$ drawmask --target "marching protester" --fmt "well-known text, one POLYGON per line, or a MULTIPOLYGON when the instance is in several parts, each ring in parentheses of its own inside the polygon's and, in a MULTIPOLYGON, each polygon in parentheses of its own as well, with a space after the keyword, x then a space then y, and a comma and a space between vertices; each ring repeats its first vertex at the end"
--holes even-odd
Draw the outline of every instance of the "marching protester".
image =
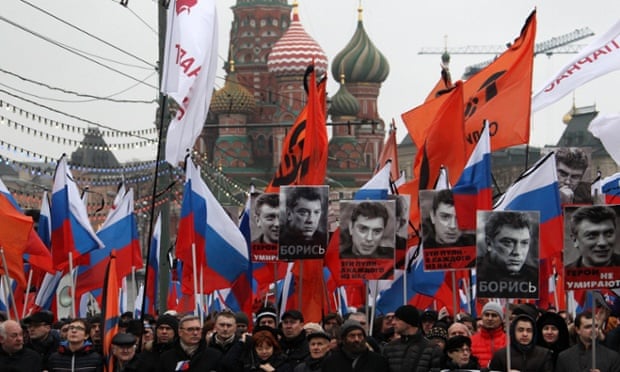
POLYGON ((178 331, 179 337, 175 341, 171 349, 163 353, 160 358, 160 371, 164 372, 173 371, 210 371, 219 369, 221 357, 221 352, 206 345, 206 341, 201 336, 201 326, 200 319, 196 316, 188 315, 179 320, 178 331))
POLYGON ((564 319, 556 313, 552 312, 546 312, 537 320, 536 329, 537 333, 536 336, 537 344, 548 349, 552 352, 552 360, 554 367, 555 365, 559 354, 570 346, 569 339, 569 334, 568 327, 564 319))
POLYGON ((330 350, 330 336, 326 333, 319 330, 311 333, 306 336, 309 344, 309 348, 310 354, 304 361, 295 367, 294 372, 322 372, 325 357, 327 356, 330 350))
POLYGON ((441 361, 441 351, 427 339, 423 335, 421 330, 420 317, 418 309, 411 305, 404 305, 395 310, 395 315, 394 326, 395 332, 399 337, 391 341, 384 347, 383 354, 387 359, 389 364, 389 369, 391 372, 412 371, 421 372, 430 370, 432 368, 439 368, 441 361))
POLYGON ((477 358, 472 354, 471 345, 471 339, 467 336, 458 335, 448 338, 444 350, 444 359, 442 363, 442 370, 450 371, 463 370, 479 370, 480 366, 477 358))
POLYGON ((381 354, 371 351, 368 347, 366 341, 366 332, 360 323, 351 319, 347 319, 341 327, 340 342, 339 347, 331 352, 331 355, 327 356, 324 362, 323 370, 328 371, 351 372, 363 372, 386 371, 389 369, 387 361, 381 354))
POLYGON ((36 352, 30 349, 24 348, 24 336, 22 328, 16 321, 10 320, 0 322, 0 371, 13 372, 37 371, 41 370, 42 360, 41 356, 36 352))
POLYGON ((304 318, 302 313, 297 310, 289 310, 282 315, 281 320, 282 339, 279 341, 283 352, 287 357, 292 367, 294 367, 301 363, 309 354, 309 347, 304 330, 304 318))
MULTIPOLYGON (((510 331, 510 370, 527 371, 553 372, 553 364, 550 350, 546 348, 536 345, 536 325, 535 320, 528 315, 524 314, 520 314, 511 322, 510 331)), ((505 347, 494 353, 489 365, 489 369, 495 371, 507 371, 509 365, 507 361, 508 354, 505 347)))
POLYGON ((155 325, 155 331, 153 343, 151 345, 150 349, 142 350, 139 356, 142 371, 149 372, 153 372, 159 370, 159 361, 162 354, 167 351, 173 348, 178 332, 178 321, 176 317, 167 314, 163 314, 157 318, 155 325))
POLYGON ((90 331, 90 325, 86 319, 74 319, 69 325, 67 340, 62 342, 57 352, 52 353, 48 360, 47 370, 51 372, 56 372, 73 371, 71 370, 90 372, 103 370, 103 364, 102 355, 95 351, 93 345, 88 339, 88 335, 90 331))
POLYGON ((600 330, 601 323, 595 317, 593 326, 593 316, 590 311, 586 311, 577 315, 574 321, 574 329, 577 336, 577 340, 576 344, 565 350, 560 353, 556 361, 555 371, 560 372, 580 372, 586 370, 590 370, 595 366, 597 372, 613 372, 620 371, 620 354, 598 343, 594 349, 595 356, 593 361, 593 346, 592 342, 593 338, 600 330))
POLYGON ((225 310, 217 313, 214 320, 214 332, 211 336, 207 336, 207 345, 220 351, 224 356, 230 349, 234 342, 238 340, 238 336, 236 335, 237 327, 235 314, 229 310, 225 310))
POLYGON ((42 359, 42 366, 45 366, 50 355, 58 349, 60 342, 60 336, 58 332, 52 330, 52 325, 54 318, 54 314, 49 311, 39 311, 22 320, 28 332, 28 340, 24 346, 40 354, 42 359))
POLYGON ((138 372, 142 371, 141 365, 136 353, 138 338, 132 334, 128 333, 118 333, 111 339, 111 350, 114 360, 114 371, 109 372, 138 372))
POLYGON ((504 313, 501 305, 495 302, 489 302, 483 306, 482 315, 482 324, 477 333, 471 337, 472 347, 471 345, 472 352, 479 360, 481 367, 487 367, 494 353, 498 350, 506 346, 506 335, 503 328, 504 313))
POLYGON ((286 356, 282 352, 281 346, 276 337, 275 330, 265 326, 257 326, 252 335, 247 333, 242 335, 225 356, 222 361, 222 371, 231 372, 252 372, 256 371, 273 372, 291 372, 293 369, 286 356))

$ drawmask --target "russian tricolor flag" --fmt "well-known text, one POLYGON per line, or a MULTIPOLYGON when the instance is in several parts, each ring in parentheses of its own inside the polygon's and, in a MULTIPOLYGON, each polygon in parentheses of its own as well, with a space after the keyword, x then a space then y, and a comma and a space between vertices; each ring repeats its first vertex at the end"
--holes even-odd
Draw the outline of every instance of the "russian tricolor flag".
POLYGON ((492 188, 491 165, 491 149, 489 132, 485 124, 479 140, 454 188, 452 189, 459 228, 462 230, 474 230, 476 227, 476 210, 490 210, 492 207, 492 188))
POLYGON ((249 262, 246 240, 239 228, 231 219, 204 182, 200 175, 200 170, 188 157, 186 168, 186 180, 183 200, 181 210, 181 220, 179 225, 177 243, 177 257, 184 262, 182 286, 184 293, 194 293, 192 276, 196 273, 199 277, 202 269, 204 281, 202 288, 208 293, 216 289, 229 288, 238 277, 247 270, 249 262), (192 245, 196 246, 196 269, 192 264, 192 245))
POLYGON ((602 181, 602 192, 605 197, 605 204, 620 204, 620 173, 616 173, 608 177, 605 177, 602 181))
POLYGON ((94 249, 103 248, 104 245, 94 232, 88 218, 86 207, 81 200, 78 188, 74 181, 67 164, 66 155, 63 155, 58 163, 53 183, 51 210, 52 238, 52 254, 54 266, 61 271, 67 269, 69 253, 73 254, 73 261, 94 249))
POLYGON ((540 259, 549 258, 561 253, 563 245, 562 213, 558 185, 555 154, 552 152, 540 160, 529 169, 524 172, 508 189, 495 206, 493 210, 502 211, 540 211, 540 259))
POLYGON ((151 240, 148 262, 148 275, 146 279, 146 286, 144 296, 145 303, 144 308, 145 313, 150 314, 156 314, 156 307, 158 303, 159 275, 159 261, 161 250, 161 214, 159 214, 154 227, 153 236, 151 240))

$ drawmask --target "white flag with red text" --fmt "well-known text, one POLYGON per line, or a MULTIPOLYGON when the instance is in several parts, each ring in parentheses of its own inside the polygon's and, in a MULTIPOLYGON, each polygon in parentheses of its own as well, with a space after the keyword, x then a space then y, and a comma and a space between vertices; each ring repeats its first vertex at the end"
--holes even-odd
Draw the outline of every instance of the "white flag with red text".
POLYGON ((169 3, 163 73, 162 78, 161 91, 176 101, 180 107, 169 125, 166 143, 165 160, 175 166, 184 159, 187 150, 192 148, 201 131, 207 115, 216 75, 218 46, 216 0, 174 0, 169 3))
POLYGON ((560 69, 558 73, 549 80, 539 89, 532 95, 532 111, 535 112, 557 101, 580 86, 591 80, 615 70, 620 69, 620 20, 611 29, 594 40, 580 51, 578 55, 569 63, 560 69))

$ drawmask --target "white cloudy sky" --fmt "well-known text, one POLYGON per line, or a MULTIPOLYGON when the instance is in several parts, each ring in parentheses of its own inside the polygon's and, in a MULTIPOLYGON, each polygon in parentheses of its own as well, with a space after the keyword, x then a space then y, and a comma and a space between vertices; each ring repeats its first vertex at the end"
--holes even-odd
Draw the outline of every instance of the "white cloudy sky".
MULTIPOLYGON (((155 104, 94 101, 48 89, 17 78, 13 74, 67 90, 98 96, 109 96, 122 100, 154 100, 157 96, 157 77, 146 62, 154 64, 157 58, 157 2, 150 0, 130 0, 127 9, 118 4, 118 0, 3 0, 3 10, 0 16, 0 32, 3 48, 0 66, 0 98, 28 111, 75 126, 88 126, 84 122, 44 109, 40 104, 118 129, 144 129, 153 128, 155 104), (114 48, 92 38, 33 8, 38 7, 112 44, 114 48), (100 63, 96 64, 31 34, 35 33, 71 49, 76 49, 100 63), (5 91, 37 102, 33 105, 1 92, 5 91), (120 52, 116 47, 132 55, 120 52)), ((536 7, 538 11, 537 43, 587 26, 598 35, 604 32, 619 18, 620 4, 615 0, 603 0, 591 2, 569 0, 521 1, 493 1, 489 0, 447 1, 363 0, 364 25, 373 42, 390 61, 390 73, 381 90, 378 109, 386 122, 393 118, 400 124, 400 114, 421 103, 439 75, 439 55, 418 55, 421 47, 442 47, 445 34, 450 47, 472 45, 503 45, 517 36, 529 12, 536 7)), ((300 0, 300 16, 305 29, 323 48, 330 60, 344 47, 354 33, 357 21, 358 0, 300 0)), ((578 106, 595 104, 602 113, 620 113, 620 102, 614 88, 620 87, 620 72, 613 72, 576 90, 575 99, 578 106)), ((562 116, 572 106, 572 97, 567 97, 533 116, 531 144, 538 145, 555 144, 563 129, 562 116)), ((55 145, 1 124, 0 139, 43 155, 54 157, 73 150, 72 146, 55 145)), ((559 55, 537 56, 535 60, 534 83, 535 89, 573 56, 559 55)), ((220 24, 220 64, 226 54, 234 0, 218 0, 218 9, 220 24)), ((78 134, 42 126, 21 114, 1 110, 0 115, 56 135, 80 140, 78 134)), ((460 77, 466 66, 490 59, 492 55, 453 55, 451 65, 453 77, 460 77)), ((115 151, 121 161, 133 159, 150 160, 155 155, 153 148, 115 151)), ((26 156, 0 148, 0 154, 18 160, 27 160, 26 156)), ((107 139, 112 143, 135 142, 140 139, 107 139)), ((223 86, 224 73, 221 69, 215 84, 223 86)), ((336 93, 337 85, 333 80, 329 86, 330 94, 336 93)), ((405 128, 399 124, 399 138, 405 135, 405 128)), ((576 43, 587 44, 592 37, 576 43)))

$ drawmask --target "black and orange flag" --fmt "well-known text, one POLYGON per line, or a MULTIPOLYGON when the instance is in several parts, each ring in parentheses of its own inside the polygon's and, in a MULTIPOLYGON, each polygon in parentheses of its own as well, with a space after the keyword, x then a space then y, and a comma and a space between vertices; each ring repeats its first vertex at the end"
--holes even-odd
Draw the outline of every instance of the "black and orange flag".
POLYGON ((328 146, 326 120, 326 78, 322 79, 317 86, 315 66, 310 65, 306 71, 304 81, 309 100, 284 139, 280 163, 274 177, 264 192, 279 192, 279 187, 289 185, 323 185, 326 174, 327 166, 328 146))
POLYGON ((103 344, 104 367, 107 372, 114 372, 114 360, 111 349, 112 343, 112 339, 118 332, 118 326, 120 318, 119 290, 118 281, 118 277, 116 267, 116 257, 114 251, 112 251, 108 264, 104 281, 102 302, 103 334, 103 344))
MULTIPOLYGON (((529 142, 534 43, 536 31, 536 11, 533 11, 528 18, 519 36, 508 49, 490 64, 467 80, 463 85, 464 103, 465 136, 468 155, 472 152, 481 132, 485 120, 489 120, 489 131, 492 138, 492 151, 529 142)), ((438 109, 447 98, 445 94, 431 99, 417 107, 402 114, 402 118, 416 146, 421 147, 438 109)))
POLYGON ((389 161, 391 161, 390 176, 390 181, 395 182, 400 176, 400 171, 398 161, 397 146, 396 133, 396 129, 394 121, 392 121, 388 137, 384 145, 381 153, 379 157, 375 171, 375 174, 381 170, 385 165, 389 161))
POLYGON ((440 79, 438 81, 426 98, 425 101, 426 102, 438 97, 444 93, 448 90, 453 86, 452 82, 451 75, 447 66, 442 64, 441 73, 440 79))

